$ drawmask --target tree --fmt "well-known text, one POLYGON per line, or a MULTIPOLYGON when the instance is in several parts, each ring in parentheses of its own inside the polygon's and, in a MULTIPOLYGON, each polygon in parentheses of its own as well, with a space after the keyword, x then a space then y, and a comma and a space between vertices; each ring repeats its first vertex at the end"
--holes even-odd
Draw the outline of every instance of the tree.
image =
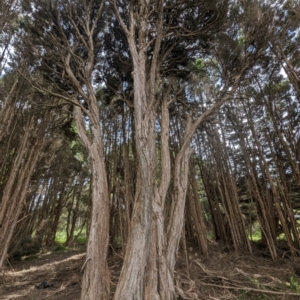
POLYGON ((183 60, 179 58, 180 49, 193 43, 200 45, 203 41, 203 37, 216 30, 220 21, 217 17, 217 7, 213 4, 193 2, 188 4, 184 3, 156 1, 158 2, 143 1, 133 2, 112 1, 116 16, 126 36, 132 61, 133 75, 133 100, 135 123, 135 142, 139 167, 139 179, 137 185, 129 236, 123 266, 114 299, 173 299, 175 295, 175 290, 172 277, 175 264, 175 255, 177 251, 183 223, 183 213, 188 174, 187 168, 191 151, 190 144, 193 128, 198 126, 189 118, 187 125, 183 146, 176 159, 175 170, 175 190, 168 230, 168 238, 165 234, 164 221, 164 206, 166 194, 169 186, 171 172, 168 146, 169 116, 168 107, 170 100, 166 94, 160 92, 162 78, 169 78, 161 75, 163 65, 168 71, 168 65, 174 64, 175 68, 188 60, 184 51, 181 53, 183 60), (161 106, 161 139, 162 149, 161 164, 164 166, 160 175, 160 184, 156 187, 155 180, 155 170, 157 166, 155 129, 156 109, 157 105, 161 106), (193 9, 198 9, 195 18, 188 19, 193 9), (163 101, 158 101, 157 94, 161 94, 163 101), (209 13, 210 8, 214 9, 208 17, 204 14, 209 13))
POLYGON ((10 155, 6 155, 6 161, 4 161, 2 166, 4 171, 1 177, 0 227, 1 231, 0 238, 1 243, 0 252, 0 269, 7 257, 7 252, 20 215, 26 204, 27 191, 31 184, 31 179, 39 162, 43 159, 45 150, 47 148, 55 153, 60 146, 60 139, 53 142, 51 130, 48 125, 58 118, 55 113, 46 109, 37 113, 28 102, 23 90, 23 99, 17 99, 19 105, 18 109, 18 113, 14 115, 14 124, 7 130, 11 140, 7 146, 7 151, 10 155), (50 148, 48 144, 52 144, 50 148))
POLYGON ((104 149, 97 95, 93 85, 93 79, 97 72, 101 51, 101 35, 103 34, 104 22, 102 22, 102 16, 105 5, 105 1, 51 1, 47 2, 33 1, 24 1, 23 5, 27 15, 24 21, 24 25, 26 32, 27 47, 23 53, 27 58, 27 62, 33 69, 30 80, 35 89, 56 97, 62 100, 61 107, 69 107, 73 114, 80 140, 86 148, 90 158, 91 171, 92 209, 91 223, 88 242, 82 289, 82 299, 109 299, 109 278, 107 262, 107 251, 109 239, 109 225, 110 203, 104 157, 104 149), (32 45, 36 46, 32 52, 32 45))
MULTIPOLYGON (((112 2, 116 16, 127 40, 132 62, 133 88, 133 102, 135 117, 135 141, 139 166, 140 179, 137 185, 130 232, 121 274, 114 299, 173 299, 175 294, 173 275, 183 223, 185 202, 188 180, 188 163, 192 151, 191 142, 194 134, 200 125, 214 116, 223 103, 232 97, 246 72, 252 66, 266 44, 261 36, 255 36, 256 47, 255 51, 248 51, 251 44, 250 38, 254 36, 259 27, 253 26, 245 32, 245 45, 239 45, 239 34, 233 30, 232 34, 226 34, 226 26, 222 23, 227 11, 227 2, 169 1, 134 1, 126 2, 113 0, 112 2), (214 102, 201 112, 196 104, 189 103, 189 95, 179 92, 185 89, 188 79, 188 62, 203 55, 203 48, 208 47, 208 41, 217 37, 221 39, 216 44, 216 53, 221 72, 222 90, 215 93, 214 102), (179 103, 179 95, 183 97, 187 109, 182 109, 185 120, 182 127, 181 146, 176 156, 173 174, 173 185, 170 217, 166 226, 164 216, 164 206, 171 176, 170 155, 168 148, 169 116, 170 105, 174 102, 179 103), (161 117, 161 156, 160 163, 164 166, 161 171, 158 185, 155 184, 155 170, 157 166, 157 158, 155 154, 155 123, 159 113, 161 117), (156 107, 160 107, 161 113, 157 111, 156 107), (220 36, 215 33, 222 30, 220 36), (149 245, 148 233, 151 237, 149 245)), ((249 243, 245 242, 242 247, 248 247, 249 243)))
MULTIPOLYGON (((15 32, 17 25, 17 15, 19 11, 19 5, 18 1, 14 0, 2 0, 0 3, 0 14, 1 18, 0 25, 0 76, 5 75, 4 71, 6 68, 9 69, 8 63, 10 54, 10 50, 13 46, 13 41, 16 36, 15 32)), ((15 94, 19 94, 21 86, 19 83, 19 78, 17 74, 13 71, 10 76, 5 76, 5 79, 1 78, 1 82, 0 89, 1 87, 0 112, 0 117, 1 121, 0 126, 0 141, 2 141, 4 135, 5 127, 9 127, 10 123, 12 119, 10 116, 14 114, 14 102, 19 97, 15 94)))

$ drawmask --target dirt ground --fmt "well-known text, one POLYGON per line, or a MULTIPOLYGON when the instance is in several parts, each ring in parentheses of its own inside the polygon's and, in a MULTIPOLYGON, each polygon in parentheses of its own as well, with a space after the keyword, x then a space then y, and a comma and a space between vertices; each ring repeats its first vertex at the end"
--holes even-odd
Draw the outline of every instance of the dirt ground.
MULTIPOLYGON (((244 255, 228 252, 227 248, 211 242, 210 256, 206 258, 201 256, 195 247, 189 246, 186 252, 181 250, 175 275, 176 289, 179 299, 221 299, 251 299, 255 300, 274 299, 300 299, 300 259, 290 259, 287 252, 282 251, 278 260, 274 263, 261 247, 254 246, 253 255, 244 255)), ((0 299, 10 300, 14 299, 35 300, 43 299, 52 300, 75 300, 80 299, 81 271, 85 258, 84 248, 65 252, 47 252, 34 257, 29 257, 25 260, 19 261, 11 261, 0 274, 0 299)), ((120 271, 122 260, 122 253, 111 252, 109 261, 111 273, 112 287, 113 292, 120 271)))

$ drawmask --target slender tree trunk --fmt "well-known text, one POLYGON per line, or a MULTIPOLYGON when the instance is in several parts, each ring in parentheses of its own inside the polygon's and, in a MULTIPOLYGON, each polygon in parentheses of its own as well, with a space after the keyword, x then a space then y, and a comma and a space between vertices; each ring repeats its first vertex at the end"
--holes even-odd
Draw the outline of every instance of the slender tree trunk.
MULTIPOLYGON (((72 207, 72 208, 71 227, 69 233, 69 240, 67 241, 66 242, 67 245, 72 245, 74 241, 75 232, 76 226, 76 222, 78 218, 78 214, 80 201, 81 195, 82 190, 79 191, 76 191, 75 200, 75 207, 72 207)), ((83 187, 83 182, 81 182, 80 187, 81 190, 83 187)))
POLYGON ((62 212, 63 206, 63 202, 65 194, 66 182, 66 180, 63 185, 63 189, 60 192, 60 194, 57 202, 55 206, 54 212, 55 214, 54 219, 52 225, 51 231, 50 244, 53 245, 55 244, 55 236, 58 228, 59 222, 60 217, 62 212))
POLYGON ((0 142, 2 141, 5 134, 7 134, 6 130, 11 127, 10 126, 17 109, 16 104, 22 85, 19 81, 19 76, 17 76, 7 96, 4 100, 4 104, 0 111, 0 142))
POLYGON ((9 245, 21 211, 23 208, 25 203, 26 193, 30 179, 40 155, 43 145, 43 140, 36 139, 34 143, 30 144, 30 131, 32 123, 31 121, 25 129, 25 133, 23 137, 23 141, 13 165, 12 169, 5 187, 3 193, 0 210, 0 269, 1 269, 6 258, 9 245))
POLYGON ((75 198, 75 189, 73 189, 71 202, 69 201, 67 205, 67 217, 66 230, 66 245, 69 245, 70 241, 71 229, 70 231, 71 222, 72 208, 74 204, 75 198))
MULTIPOLYGON (((218 170, 218 179, 219 185, 218 185, 220 192, 224 209, 227 216, 228 221, 234 247, 236 251, 247 251, 251 252, 251 246, 247 234, 246 229, 241 211, 239 204, 237 189, 236 185, 232 177, 229 165, 229 159, 227 151, 225 145, 222 150, 221 138, 215 129, 215 134, 217 138, 215 139, 216 143, 212 146, 215 150, 215 158, 218 170)), ((226 142, 223 130, 221 130, 222 134, 223 146, 226 142)))
MULTIPOLYGON (((262 235, 265 239, 269 249, 272 259, 275 260, 277 259, 276 241, 276 237, 273 233, 272 229, 272 225, 270 221, 272 218, 270 213, 268 213, 269 209, 269 202, 265 192, 262 190, 260 181, 258 177, 257 171, 257 167, 254 161, 251 162, 248 151, 252 142, 250 143, 247 136, 246 137, 240 129, 239 131, 239 137, 242 151, 245 162, 247 173, 247 186, 249 190, 249 194, 253 196, 255 200, 256 208, 258 219, 262 233, 262 235)), ((249 117, 248 122, 250 125, 253 134, 254 128, 251 123, 251 119, 249 117)), ((241 121, 236 119, 235 121, 240 123, 241 121)), ((243 126, 238 126, 239 129, 243 126)), ((244 108, 246 113, 246 108, 244 108)))
POLYGON ((162 300, 164 299, 169 300, 174 299, 175 295, 175 288, 173 280, 167 261, 166 250, 167 252, 167 243, 165 230, 164 225, 164 215, 163 204, 164 200, 158 192, 158 189, 155 198, 153 202, 153 217, 151 229, 150 244, 150 250, 148 262, 147 266, 145 291, 143 299, 148 300, 162 300))
MULTIPOLYGON (((135 176, 137 175, 132 170, 130 166, 129 151, 129 145, 127 136, 126 131, 126 119, 124 115, 123 117, 122 129, 123 133, 123 138, 125 142, 123 148, 124 173, 124 200, 125 210, 124 215, 124 235, 123 246, 122 248, 125 254, 128 237, 130 232, 130 223, 132 208, 134 200, 134 183, 136 179, 135 176)), ((132 118, 132 114, 130 111, 130 118, 132 118)))
POLYGON ((99 154, 97 149, 94 146, 90 153, 91 157, 92 181, 91 180, 92 189, 92 204, 91 223, 87 245, 85 267, 82 286, 82 300, 87 300, 100 299, 104 300, 109 299, 110 285, 107 261, 107 254, 109 238, 109 217, 110 213, 109 206, 109 197, 107 191, 107 187, 105 167, 103 159, 99 154))
POLYGON ((193 223, 195 230, 197 242, 200 249, 203 255, 208 256, 208 251, 207 232, 205 224, 203 217, 203 213, 200 201, 197 184, 196 177, 195 167, 192 162, 190 165, 190 187, 188 191, 188 198, 187 196, 189 207, 188 205, 189 210, 189 214, 192 218, 193 223))
POLYGON ((167 261, 167 241, 165 227, 165 203, 171 176, 171 167, 169 147, 169 114, 167 101, 162 101, 161 128, 161 173, 160 184, 158 188, 155 188, 155 196, 152 203, 153 215, 150 240, 150 251, 147 267, 144 300, 172 300, 175 296, 175 288, 174 284, 167 261))
POLYGON ((188 173, 189 160, 193 150, 189 145, 186 149, 180 151, 177 156, 175 161, 174 180, 174 187, 172 203, 171 210, 171 216, 169 222, 167 231, 168 241, 168 246, 167 255, 168 265, 172 279, 173 277, 176 261, 176 257, 177 253, 182 230, 184 222, 184 212, 186 197, 188 182, 188 173))

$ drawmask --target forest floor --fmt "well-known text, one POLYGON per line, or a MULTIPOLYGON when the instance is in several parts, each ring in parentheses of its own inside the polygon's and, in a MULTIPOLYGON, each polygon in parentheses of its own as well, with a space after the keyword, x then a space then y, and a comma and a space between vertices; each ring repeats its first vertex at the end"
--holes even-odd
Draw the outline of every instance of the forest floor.
MULTIPOLYGON (((282 250, 279 259, 274 262, 267 254, 264 248, 255 245, 252 255, 244 255, 228 252, 227 248, 211 242, 209 259, 202 257, 194 246, 188 247, 187 252, 181 250, 175 275, 176 289, 179 299, 239 299, 243 300, 250 299, 256 300, 279 299, 300 299, 300 258, 290 259, 287 251, 282 250)), ((11 261, 0 274, 0 299, 7 300, 17 299, 32 300, 44 299, 49 300, 75 300, 80 299, 81 269, 85 260, 84 248, 60 252, 48 252, 19 261, 11 261)), ((122 261, 121 253, 112 252, 109 260, 112 283, 112 290, 114 290, 120 270, 122 261)))

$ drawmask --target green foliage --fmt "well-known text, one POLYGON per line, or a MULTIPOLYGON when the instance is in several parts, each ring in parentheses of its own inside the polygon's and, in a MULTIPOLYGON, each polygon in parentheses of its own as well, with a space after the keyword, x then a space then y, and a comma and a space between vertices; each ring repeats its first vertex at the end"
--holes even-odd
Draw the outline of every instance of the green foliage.
POLYGON ((268 88, 274 93, 282 94, 287 93, 290 89, 290 84, 289 80, 285 79, 285 80, 278 83, 275 83, 273 84, 269 87, 268 88))
POLYGON ((251 238, 249 238, 253 241, 260 241, 261 239, 261 232, 259 231, 257 231, 253 233, 251 238))
POLYGON ((238 44, 240 45, 244 45, 245 43, 245 38, 243 35, 239 37, 238 40, 238 44))
POLYGON ((250 278, 250 281, 258 288, 260 288, 261 283, 260 282, 257 278, 250 278))
POLYGON ((66 241, 66 232, 64 231, 60 231, 56 233, 55 239, 55 243, 58 244, 64 244, 66 241))
POLYGON ((261 231, 260 226, 258 222, 256 222, 252 225, 252 229, 251 236, 249 233, 249 240, 254 241, 256 242, 261 240, 262 236, 261 235, 261 231))
MULTIPOLYGON (((74 234, 75 240, 74 238, 74 242, 81 245, 85 245, 86 243, 86 230, 85 228, 80 232, 79 233, 79 229, 75 230, 74 234)), ((67 239, 66 232, 65 230, 61 230, 56 233, 55 242, 57 245, 61 245, 65 244, 67 239)))
MULTIPOLYGON (((76 139, 71 142, 70 147, 74 157, 80 164, 85 165, 87 165, 86 164, 88 160, 86 151, 83 146, 79 141, 79 140, 76 139)), ((72 125, 72 129, 75 134, 77 134, 77 127, 72 125)))
POLYGON ((77 244, 84 245, 86 244, 86 230, 82 230, 82 231, 77 237, 76 234, 74 235, 76 236, 75 241, 77 244))
POLYGON ((296 292, 300 293, 300 281, 296 278, 293 276, 291 276, 290 279, 289 284, 291 288, 291 290, 296 292))
POLYGON ((267 300, 274 299, 269 297, 265 294, 261 294, 245 292, 245 293, 240 294, 237 299, 242 300, 265 300, 269 299, 267 300))
POLYGON ((204 67, 204 63, 203 59, 199 58, 195 60, 194 65, 198 70, 202 70, 204 67))
POLYGON ((122 238, 120 236, 116 236, 118 237, 115 237, 114 242, 114 248, 117 249, 121 249, 122 247, 122 238))

